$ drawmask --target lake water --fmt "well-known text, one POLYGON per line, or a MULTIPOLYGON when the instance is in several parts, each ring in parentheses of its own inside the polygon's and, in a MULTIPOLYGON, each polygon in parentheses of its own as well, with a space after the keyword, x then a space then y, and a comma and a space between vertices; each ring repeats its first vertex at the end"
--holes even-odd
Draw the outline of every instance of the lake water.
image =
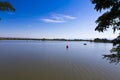
POLYGON ((1 40, 0 43, 0 80, 120 80, 120 66, 119 64, 115 65, 114 63, 110 64, 109 61, 110 60, 103 59, 103 54, 107 54, 111 53, 108 51, 112 48, 112 44, 110 43, 104 43, 84 42, 79 42, 51 41, 9 41, 1 40), (67 49, 66 50, 66 45, 69 45, 69 48, 67 49), (87 43, 87 45, 82 45, 85 43, 87 43))

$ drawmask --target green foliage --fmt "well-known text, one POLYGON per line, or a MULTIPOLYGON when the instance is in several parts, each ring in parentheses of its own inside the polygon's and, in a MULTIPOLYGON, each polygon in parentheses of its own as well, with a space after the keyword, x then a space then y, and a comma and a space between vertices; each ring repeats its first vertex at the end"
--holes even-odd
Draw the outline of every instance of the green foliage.
POLYGON ((112 41, 113 43, 114 48, 111 49, 112 54, 113 53, 117 53, 120 54, 120 34, 117 38, 112 41))
POLYGON ((101 11, 103 9, 107 9, 111 7, 117 3, 118 3, 119 0, 91 0, 92 3, 95 4, 95 8, 97 11, 101 11))
POLYGON ((15 8, 8 2, 4 2, 0 1, 0 11, 10 11, 14 12, 15 10, 15 8))
POLYGON ((106 12, 97 19, 96 22, 98 24, 96 28, 94 29, 100 32, 104 32, 104 31, 108 29, 106 28, 112 27, 114 32, 117 30, 120 30, 120 0, 91 0, 92 3, 95 4, 95 9, 96 11, 100 11, 105 9, 109 10, 106 12))
MULTIPOLYGON (((98 18, 96 21, 97 25, 95 29, 96 30, 100 32, 104 32, 105 31, 109 28, 111 27, 111 29, 112 27, 114 34, 116 30, 120 30, 120 0, 91 0, 92 3, 95 4, 95 9, 96 11, 100 11, 101 13, 101 10, 106 10, 106 12, 104 13, 99 17, 98 18)), ((114 46, 111 50, 112 53, 115 53, 120 54, 120 34, 117 38, 112 41, 113 42, 113 46, 114 46)))
POLYGON ((119 43, 120 45, 120 34, 117 38, 112 41, 114 46, 118 45, 119 43))
POLYGON ((107 43, 111 43, 111 40, 105 39, 96 38, 95 37, 94 42, 102 42, 107 43))
POLYGON ((106 54, 108 55, 103 55, 103 59, 109 60, 109 63, 113 63, 117 64, 120 63, 120 54, 106 54))
MULTIPOLYGON (((2 2, 4 1, 0 1, 0 11, 6 11, 11 12, 15 12, 15 8, 8 2, 6 1, 2 2)), ((0 19, 1 21, 1 17, 0 19)))

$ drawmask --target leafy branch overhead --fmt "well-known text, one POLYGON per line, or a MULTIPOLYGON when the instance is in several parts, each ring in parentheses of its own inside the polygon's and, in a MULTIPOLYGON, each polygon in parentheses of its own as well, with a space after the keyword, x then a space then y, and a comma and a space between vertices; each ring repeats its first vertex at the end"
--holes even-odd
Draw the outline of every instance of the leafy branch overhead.
POLYGON ((0 11, 10 11, 15 12, 15 8, 8 2, 4 2, 0 1, 0 11))
MULTIPOLYGON (((120 30, 120 0, 91 0, 91 2, 95 5, 95 9, 96 11, 100 11, 101 13, 101 10, 106 10, 106 12, 104 13, 99 17, 98 18, 96 21, 97 25, 95 29, 96 30, 100 32, 104 32, 105 31, 109 28, 112 27, 113 29, 114 34, 116 30, 120 30)), ((113 62, 120 62, 120 33, 119 36, 111 42, 113 42, 113 47, 111 50, 110 49, 111 53, 115 53, 111 55, 112 54, 108 55, 105 55, 103 56, 113 62), (117 59, 119 60, 116 60, 117 59)))
POLYGON ((101 10, 106 10, 104 9, 108 10, 96 20, 97 25, 98 24, 96 28, 94 29, 100 32, 103 32, 107 30, 107 28, 112 27, 114 32, 117 30, 120 30, 120 0, 91 0, 92 3, 95 4, 95 9, 96 11, 100 11, 101 13, 101 10))

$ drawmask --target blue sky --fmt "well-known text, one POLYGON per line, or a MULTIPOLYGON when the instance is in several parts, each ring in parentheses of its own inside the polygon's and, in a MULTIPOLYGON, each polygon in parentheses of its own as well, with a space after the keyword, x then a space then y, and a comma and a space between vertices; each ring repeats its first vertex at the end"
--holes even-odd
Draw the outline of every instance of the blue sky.
POLYGON ((16 12, 15 13, 7 12, 0 12, 0 17, 2 17, 2 21, 0 21, 0 37, 15 37, 34 38, 57 38, 76 39, 86 39, 103 38, 107 38, 111 39, 115 38, 118 34, 113 34, 112 29, 110 29, 107 31, 103 33, 100 33, 96 31, 94 31, 96 25, 95 21, 102 13, 97 12, 94 10, 94 6, 95 5, 91 4, 90 0, 9 0, 10 3, 16 8, 16 12))

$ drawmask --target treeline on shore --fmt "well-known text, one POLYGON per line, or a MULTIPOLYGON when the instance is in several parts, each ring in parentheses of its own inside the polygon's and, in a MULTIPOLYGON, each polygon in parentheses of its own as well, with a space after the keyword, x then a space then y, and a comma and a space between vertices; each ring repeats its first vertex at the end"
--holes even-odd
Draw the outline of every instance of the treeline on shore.
POLYGON ((94 40, 84 39, 53 39, 41 38, 42 39, 34 38, 8 38, 0 37, 0 40, 34 40, 47 41, 83 41, 96 42, 101 42, 108 43, 112 43, 112 40, 105 39, 95 38, 94 40))
POLYGON ((93 40, 89 40, 79 39, 53 39, 41 38, 8 38, 0 37, 0 40, 34 40, 47 41, 91 41, 93 40))
POLYGON ((101 42, 108 43, 112 43, 113 40, 104 39, 96 38, 95 37, 94 42, 101 42))

